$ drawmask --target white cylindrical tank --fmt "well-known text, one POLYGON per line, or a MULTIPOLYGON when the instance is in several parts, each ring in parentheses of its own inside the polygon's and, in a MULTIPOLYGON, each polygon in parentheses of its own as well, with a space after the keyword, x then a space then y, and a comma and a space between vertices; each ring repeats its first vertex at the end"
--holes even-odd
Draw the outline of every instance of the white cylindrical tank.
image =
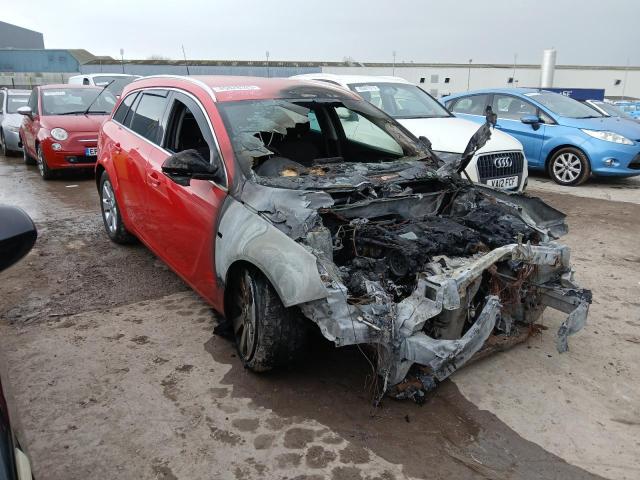
POLYGON ((556 57, 557 53, 555 49, 546 49, 543 53, 543 58, 541 66, 541 71, 540 88, 549 88, 553 87, 553 81, 556 62, 556 57))

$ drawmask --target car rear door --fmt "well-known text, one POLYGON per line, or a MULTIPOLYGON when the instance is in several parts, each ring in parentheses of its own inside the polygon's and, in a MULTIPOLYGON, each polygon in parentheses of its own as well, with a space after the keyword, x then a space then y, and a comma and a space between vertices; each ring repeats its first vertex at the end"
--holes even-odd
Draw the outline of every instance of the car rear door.
POLYGON ((107 122, 103 128, 105 135, 105 143, 100 147, 109 153, 116 175, 118 200, 121 206, 122 213, 126 220, 128 225, 134 229, 137 235, 144 237, 144 212, 146 159, 145 154, 150 145, 147 139, 132 129, 132 124, 136 114, 136 110, 141 108, 139 115, 149 115, 147 103, 140 108, 140 102, 144 94, 143 92, 133 92, 125 98, 114 115, 112 122, 107 122))
POLYGON ((498 118, 496 128, 515 137, 522 143, 525 155, 529 163, 534 164, 540 164, 540 155, 546 130, 546 125, 542 123, 536 125, 526 124, 521 121, 522 116, 533 115, 540 116, 539 109, 532 103, 520 97, 512 95, 495 93, 493 96, 492 106, 493 112, 497 114, 498 118))
POLYGON ((226 175, 223 171, 220 181, 192 180, 188 186, 180 185, 162 173, 162 165, 170 155, 186 150, 195 150, 209 161, 222 164, 221 157, 216 138, 205 109, 197 97, 186 92, 172 91, 166 116, 162 147, 149 150, 146 177, 147 187, 145 223, 149 235, 147 240, 167 263, 200 294, 216 304, 217 284, 214 272, 214 249, 218 215, 227 194, 226 175))

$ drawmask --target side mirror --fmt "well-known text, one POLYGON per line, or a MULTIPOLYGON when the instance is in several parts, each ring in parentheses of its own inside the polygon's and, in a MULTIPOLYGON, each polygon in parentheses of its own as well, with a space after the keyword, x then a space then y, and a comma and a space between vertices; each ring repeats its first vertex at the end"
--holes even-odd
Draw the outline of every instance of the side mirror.
POLYGON ((168 157, 164 162, 162 166, 163 173, 173 181, 178 184, 184 186, 189 186, 192 179, 211 180, 219 180, 219 173, 221 169, 220 160, 216 159, 213 164, 208 161, 196 150, 191 149, 182 151, 168 157))
POLYGON ((525 115, 520 118, 520 119, 522 123, 527 124, 532 126, 534 130, 537 130, 542 122, 540 118, 536 115, 525 115))
POLYGON ((32 118, 33 114, 32 110, 30 106, 22 106, 17 109, 17 113, 27 116, 31 118, 32 118))
POLYGON ((0 205, 0 271, 5 269, 17 262, 29 252, 35 243, 37 236, 37 230, 30 217, 22 210, 16 207, 0 205))

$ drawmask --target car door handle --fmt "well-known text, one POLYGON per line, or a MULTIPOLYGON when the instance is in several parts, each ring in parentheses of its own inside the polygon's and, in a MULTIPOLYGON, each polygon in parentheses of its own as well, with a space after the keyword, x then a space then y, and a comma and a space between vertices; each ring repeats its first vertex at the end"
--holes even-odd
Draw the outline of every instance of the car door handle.
POLYGON ((151 186, 156 187, 160 186, 161 182, 159 176, 156 172, 152 172, 148 174, 148 182, 151 186))

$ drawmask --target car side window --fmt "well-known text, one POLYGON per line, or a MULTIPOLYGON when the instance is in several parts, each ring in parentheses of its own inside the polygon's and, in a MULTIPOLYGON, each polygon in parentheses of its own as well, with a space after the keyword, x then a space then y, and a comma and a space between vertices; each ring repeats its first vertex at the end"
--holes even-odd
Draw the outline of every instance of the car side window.
POLYGON ((150 90, 142 92, 140 100, 137 103, 131 122, 130 128, 135 132, 154 143, 159 144, 162 138, 163 130, 161 123, 161 119, 167 106, 168 101, 167 96, 169 91, 163 90, 150 90))
POLYGON ((37 89, 34 88, 31 93, 29 98, 28 105, 33 113, 36 114, 38 113, 38 93, 37 89))
POLYGON ((537 115, 537 107, 525 100, 514 96, 508 95, 494 94, 492 108, 499 118, 519 121, 524 115, 537 115))
POLYGON ((4 113, 4 109, 5 93, 3 90, 1 93, 0 91, 0 114, 4 113))
POLYGON ((481 95, 474 95, 454 100, 451 108, 451 112, 476 115, 485 115, 486 108, 488 105, 488 95, 483 94, 481 95))
POLYGON ((187 150, 195 150, 204 158, 211 162, 215 160, 221 161, 220 155, 214 139, 213 134, 202 109, 193 99, 183 93, 175 92, 173 96, 167 123, 164 144, 164 148, 172 153, 176 153, 187 150))
MULTIPOLYGON (((135 92, 128 95, 121 103, 113 116, 113 120, 125 126, 127 126, 126 122, 127 116, 135 99, 139 92, 135 92)), ((130 114, 128 118, 131 118, 130 114)))
POLYGON ((343 107, 336 107, 335 111, 340 122, 347 140, 359 143, 378 150, 397 155, 402 155, 403 151, 402 147, 393 137, 366 118, 353 111, 343 107))

